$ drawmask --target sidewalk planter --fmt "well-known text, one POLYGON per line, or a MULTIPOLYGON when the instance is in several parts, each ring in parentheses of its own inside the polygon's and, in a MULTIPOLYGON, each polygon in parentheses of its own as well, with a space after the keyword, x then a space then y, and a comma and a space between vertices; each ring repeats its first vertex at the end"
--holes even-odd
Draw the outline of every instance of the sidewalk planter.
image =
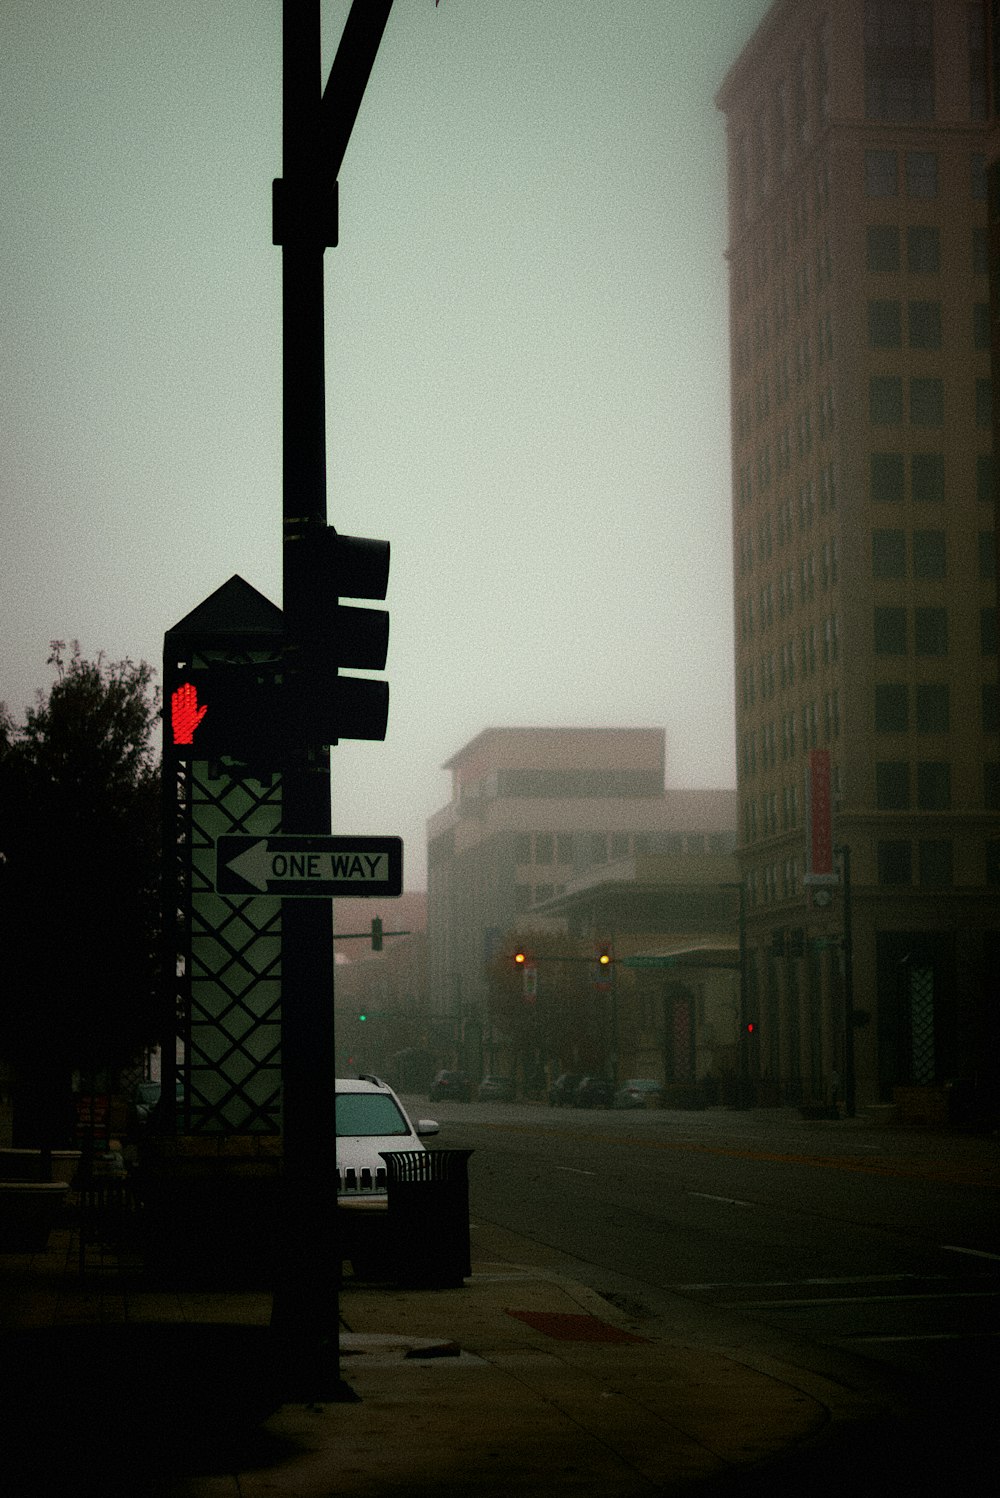
POLYGON ((382 1151, 387 1171, 389 1241, 397 1283, 409 1287, 460 1287, 471 1272, 468 1175, 467 1163, 472 1150, 382 1151))
MULTIPOLYGON (((40 1181, 42 1151, 37 1148, 6 1148, 0 1148, 0 1181, 40 1181)), ((52 1150, 51 1155, 53 1181, 71 1184, 78 1170, 82 1151, 74 1150, 52 1150)))
POLYGON ((0 1253, 34 1253, 42 1251, 47 1247, 50 1233, 57 1223, 64 1207, 69 1188, 67 1182, 42 1182, 37 1181, 0 1181, 0 1253))
POLYGON ((194 1288, 269 1288, 273 1286, 281 1215, 281 1137, 273 1135, 208 1135, 150 1139, 144 1143, 135 1180, 140 1242, 146 1276, 159 1283, 194 1288))
POLYGON ((926 1086, 896 1086, 893 1091, 893 1101, 898 1111, 899 1122, 906 1124, 942 1125, 951 1122, 951 1103, 950 1088, 946 1085, 930 1085, 926 1086))
POLYGON ((839 1120, 841 1116, 836 1104, 813 1101, 800 1104, 798 1112, 803 1119, 812 1121, 821 1120, 839 1120))
POLYGON ((700 1083, 694 1082, 675 1083, 666 1083, 663 1089, 661 1105, 664 1109, 679 1110, 698 1110, 705 1107, 705 1095, 700 1083))

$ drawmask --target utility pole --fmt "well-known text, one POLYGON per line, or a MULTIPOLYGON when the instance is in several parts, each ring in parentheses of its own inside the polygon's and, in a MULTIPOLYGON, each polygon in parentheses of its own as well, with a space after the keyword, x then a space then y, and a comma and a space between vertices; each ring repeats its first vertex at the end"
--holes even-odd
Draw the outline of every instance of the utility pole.
MULTIPOLYGON (((388 617, 370 610, 343 609, 338 597, 385 597, 389 544, 339 536, 327 523, 324 310, 324 251, 337 244, 337 175, 393 0, 354 0, 325 91, 321 91, 321 0, 282 0, 283 176, 274 183, 273 241, 282 251, 283 593, 285 690, 295 728, 282 764, 284 833, 329 834, 331 821, 329 745, 341 737, 384 738, 388 696, 385 684, 338 677, 338 665, 382 669, 388 637, 388 617), (331 710, 321 725, 311 710, 318 701, 331 710)), ((286 899, 282 902, 282 1124, 284 1159, 283 1240, 271 1320, 291 1397, 331 1398, 344 1391, 339 1379, 337 1286, 341 1265, 337 1231, 333 923, 328 901, 286 899)))

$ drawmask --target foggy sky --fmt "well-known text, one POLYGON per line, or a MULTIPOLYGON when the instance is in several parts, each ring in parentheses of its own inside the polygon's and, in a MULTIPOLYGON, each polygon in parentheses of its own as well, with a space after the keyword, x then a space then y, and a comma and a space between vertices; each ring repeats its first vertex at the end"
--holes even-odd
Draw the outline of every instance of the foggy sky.
MULTIPOLYGON (((423 0, 396 0, 340 176, 340 242, 326 254, 329 520, 341 531, 391 540, 390 730, 385 745, 344 744, 334 751, 334 831, 403 835, 406 888, 424 886, 425 821, 450 795, 441 764, 487 725, 520 724, 665 726, 668 786, 734 785, 724 123, 712 95, 768 6, 764 0, 423 0)), ((281 172, 280 0, 4 0, 0 18, 0 505, 0 696, 19 719, 37 687, 49 685, 48 640, 79 638, 85 654, 161 661, 163 633, 235 572, 280 604, 280 251, 271 246, 270 181, 281 172)), ((349 0, 325 0, 326 76, 349 0)))

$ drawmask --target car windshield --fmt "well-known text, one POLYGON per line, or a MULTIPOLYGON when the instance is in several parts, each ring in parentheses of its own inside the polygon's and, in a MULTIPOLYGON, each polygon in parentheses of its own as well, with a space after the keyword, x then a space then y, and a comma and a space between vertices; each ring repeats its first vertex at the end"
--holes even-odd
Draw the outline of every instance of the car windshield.
POLYGON ((336 1133, 338 1137, 355 1137, 397 1135, 408 1135, 410 1131, 404 1117, 394 1099, 386 1094, 374 1093, 344 1093, 336 1095, 336 1133))

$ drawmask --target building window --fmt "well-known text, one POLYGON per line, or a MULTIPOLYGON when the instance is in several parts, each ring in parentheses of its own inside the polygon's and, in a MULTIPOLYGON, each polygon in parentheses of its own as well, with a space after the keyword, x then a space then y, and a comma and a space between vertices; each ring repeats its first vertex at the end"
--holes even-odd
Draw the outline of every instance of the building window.
POLYGON ((942 337, 941 304, 936 301, 911 301, 908 305, 908 335, 910 347, 918 349, 937 349, 941 347, 942 337))
POLYGON ((868 302, 868 326, 869 348, 899 348, 902 343, 901 303, 897 300, 877 300, 868 302))
POLYGON ((970 187, 972 200, 987 201, 987 178, 985 156, 980 153, 974 153, 971 158, 970 165, 970 187))
POLYGON ((981 655, 986 656, 992 656, 997 654, 997 610, 991 607, 980 610, 981 655))
POLYGON ((943 394, 943 382, 940 378, 930 377, 913 377, 910 381, 910 420, 913 425, 924 427, 941 427, 944 421, 943 394))
POLYGON ((903 500, 905 495, 904 462, 902 453, 888 452, 873 452, 870 457, 870 494, 873 502, 898 502, 903 500))
POLYGON ((991 734, 1000 731, 1000 689, 996 683, 985 683, 982 687, 982 719, 984 732, 991 734))
POLYGON ((907 268, 910 273, 919 274, 940 272, 940 230, 934 226, 908 226, 907 231, 907 268))
POLYGON ((902 530, 877 530, 872 532, 872 554, 873 576, 877 578, 899 578, 905 576, 906 564, 905 535, 902 530))
POLYGON ((552 833, 536 833, 535 838, 535 863, 544 865, 553 863, 554 849, 554 839, 552 833))
POLYGON ((985 881, 988 886, 1000 886, 1000 840, 987 839, 985 846, 985 881))
POLYGON ((988 231, 985 226, 975 225, 972 229, 972 253, 973 273, 977 275, 987 275, 989 271, 989 248, 988 231))
POLYGON ((895 376, 874 376, 870 379, 869 402, 870 421, 874 425, 883 425, 894 426, 903 424, 903 390, 901 377, 895 376))
POLYGON ((607 838, 606 834, 600 833, 593 833, 590 839, 590 859, 593 864, 602 864, 607 862, 608 855, 607 838))
POLYGON ((976 423, 978 427, 989 428, 992 424, 992 380, 988 378, 981 378, 976 380, 976 423))
POLYGON ((554 886, 550 883, 535 885, 534 894, 534 904, 539 905, 544 903, 552 898, 554 894, 554 886))
POLYGON ((946 541, 945 532, 941 530, 915 530, 912 539, 913 571, 914 577, 929 579, 943 579, 946 574, 946 541))
POLYGON ((1000 810, 1000 761, 987 761, 984 765, 984 807, 988 810, 1000 810))
POLYGON ((919 607, 914 610, 914 637, 916 654, 924 656, 945 656, 948 650, 947 610, 940 607, 919 607))
POLYGON ((531 905, 531 885, 515 884, 514 889, 514 909, 516 914, 522 914, 528 911, 531 905))
POLYGON ((876 606, 874 610, 874 649, 876 654, 885 655, 902 655, 906 653, 907 645, 906 610, 901 607, 887 606, 876 606))
POLYGON ((991 332, 989 303, 980 302, 973 305, 973 346, 977 349, 989 349, 991 345, 991 332))
POLYGON ((888 840, 877 843, 877 876, 879 884, 891 886, 909 885, 912 881, 912 848, 910 842, 899 840, 888 840))
POLYGON ((910 781, 909 764, 905 761, 876 762, 876 806, 878 810, 907 810, 910 805, 910 781))
POLYGON ((996 531, 979 531, 978 538, 979 568, 980 577, 986 580, 992 580, 996 575, 997 564, 996 541, 996 531))
POLYGON ((514 862, 519 866, 531 863, 531 834, 516 834, 514 840, 514 862))
POLYGON ((888 733, 907 732, 909 725, 909 687, 904 683, 884 683, 874 685, 874 711, 876 732, 888 733))
POLYGON ((905 157, 907 195, 911 198, 934 199, 938 194, 938 165, 936 153, 924 151, 907 151, 905 157))
POLYGON ((948 683, 923 683, 916 686, 916 723, 917 731, 923 733, 945 733, 949 731, 950 723, 950 697, 948 683))
POLYGON ((976 458, 976 479, 977 497, 980 502, 993 504, 996 498, 994 461, 991 454, 979 454, 976 458))
POLYGON ((917 763, 917 805, 919 809, 933 811, 950 809, 951 803, 950 763, 941 761, 930 761, 917 763))
POLYGON ((612 860, 619 860, 628 857, 629 851, 629 837, 627 833, 617 833, 612 835, 611 846, 611 856, 612 860))
POLYGON ((940 453, 921 453, 911 455, 911 491, 914 502, 942 502, 945 497, 944 474, 944 455, 940 453))
POLYGON ((950 887, 953 883, 953 845, 950 839, 934 839, 932 840, 920 840, 918 844, 918 883, 925 887, 950 887))
POLYGON ((894 0, 866 0, 864 37, 865 105, 866 118, 885 121, 928 120, 934 118, 934 64, 932 22, 933 7, 929 0, 911 0, 906 5, 894 0))
POLYGON ((899 230, 896 225, 872 225, 867 228, 867 269, 873 273, 894 273, 900 271, 900 239, 899 230))
POLYGON ((898 196, 898 170, 897 157, 895 151, 877 150, 866 150, 864 159, 866 196, 871 199, 880 199, 898 196))

